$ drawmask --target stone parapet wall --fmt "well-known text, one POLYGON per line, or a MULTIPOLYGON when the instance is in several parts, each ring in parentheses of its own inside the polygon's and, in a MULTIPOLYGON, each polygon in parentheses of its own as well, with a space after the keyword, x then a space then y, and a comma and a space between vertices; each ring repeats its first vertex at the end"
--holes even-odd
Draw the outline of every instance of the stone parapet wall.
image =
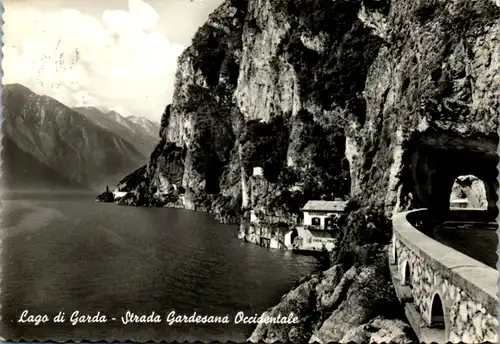
MULTIPOLYGON (((434 299, 438 298, 442 302, 444 319, 444 335, 446 341, 471 343, 490 342, 499 342, 497 333, 498 321, 496 317, 498 300, 479 285, 482 281, 479 276, 476 281, 453 268, 447 268, 449 261, 443 263, 433 257, 432 251, 441 249, 441 255, 435 255, 449 258, 453 254, 453 250, 437 242, 421 233, 407 222, 403 224, 401 220, 405 215, 398 214, 398 218, 394 220, 394 230, 392 254, 392 259, 396 264, 401 284, 409 287, 411 291, 411 300, 427 326, 433 327, 432 314, 437 311, 432 309, 434 299), (410 229, 419 232, 413 237, 410 229)), ((491 274, 498 275, 496 271, 468 257, 465 258, 470 259, 475 270, 471 275, 491 274)), ((458 270, 465 265, 463 255, 455 250, 457 257, 455 266, 458 270)))
POLYGON ((398 259, 397 263, 401 281, 405 281, 405 275, 410 276, 410 283, 413 302, 427 325, 431 327, 431 308, 434 297, 438 294, 443 303, 446 333, 447 340, 455 343, 460 342, 469 343, 492 342, 499 342, 496 331, 498 324, 496 317, 487 312, 486 308, 471 297, 467 292, 451 283, 439 273, 432 269, 423 258, 418 256, 401 242, 396 239, 395 244, 398 259))

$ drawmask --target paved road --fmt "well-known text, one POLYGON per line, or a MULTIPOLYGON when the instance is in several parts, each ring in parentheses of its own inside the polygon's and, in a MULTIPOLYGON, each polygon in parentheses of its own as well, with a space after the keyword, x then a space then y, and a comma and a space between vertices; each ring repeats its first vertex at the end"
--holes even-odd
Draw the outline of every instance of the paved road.
MULTIPOLYGON (((497 259, 498 236, 495 230, 487 229, 478 229, 471 226, 462 226, 462 228, 456 228, 456 223, 450 223, 446 225, 438 227, 434 230, 434 236, 436 240, 469 256, 487 265, 496 269, 497 259)), ((490 224, 489 228, 493 228, 490 224)))

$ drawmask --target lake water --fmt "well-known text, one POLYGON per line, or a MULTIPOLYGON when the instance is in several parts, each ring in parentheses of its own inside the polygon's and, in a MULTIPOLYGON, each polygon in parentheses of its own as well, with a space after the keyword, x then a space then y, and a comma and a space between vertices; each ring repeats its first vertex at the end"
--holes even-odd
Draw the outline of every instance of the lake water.
POLYGON ((210 215, 186 210, 159 208, 129 207, 94 202, 95 194, 47 193, 38 192, 4 195, 2 205, 3 226, 1 240, 2 278, 0 288, 1 312, 2 317, 0 335, 7 339, 70 340, 99 340, 108 339, 140 341, 154 340, 179 341, 245 341, 251 333, 253 326, 233 323, 233 318, 239 310, 248 315, 259 314, 278 302, 300 277, 319 269, 319 263, 314 257, 298 255, 289 252, 269 249, 238 241, 236 226, 222 225, 210 215), (122 324, 121 319, 127 310, 140 314, 149 314, 154 311, 164 319, 172 310, 178 314, 229 315, 230 324, 177 324, 170 326, 165 322, 154 324, 122 324), (109 320, 105 323, 81 324, 72 325, 69 320, 71 314, 76 310, 83 314, 94 315, 98 312, 109 320), (25 309, 31 314, 48 314, 50 321, 39 325, 19 323, 18 319, 25 309), (52 319, 60 311, 65 313, 66 323, 53 323, 52 319))

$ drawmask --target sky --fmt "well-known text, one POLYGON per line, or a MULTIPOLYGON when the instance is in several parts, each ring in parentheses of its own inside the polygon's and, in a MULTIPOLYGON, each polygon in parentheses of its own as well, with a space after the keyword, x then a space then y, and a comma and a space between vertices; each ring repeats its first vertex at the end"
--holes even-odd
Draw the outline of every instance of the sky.
POLYGON ((52 97, 70 107, 93 106, 106 110, 114 110, 125 116, 131 115, 142 116, 158 122, 166 105, 171 102, 178 55, 190 44, 194 32, 207 20, 209 15, 223 0, 14 0, 3 0, 4 9, 3 84, 20 83, 37 93, 52 97))

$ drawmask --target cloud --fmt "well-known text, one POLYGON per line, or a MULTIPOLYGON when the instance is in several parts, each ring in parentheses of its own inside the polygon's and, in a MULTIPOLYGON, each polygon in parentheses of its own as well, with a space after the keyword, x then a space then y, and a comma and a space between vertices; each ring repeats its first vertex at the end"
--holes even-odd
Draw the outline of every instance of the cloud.
POLYGON ((3 84, 21 83, 35 91, 55 98, 69 106, 89 105, 112 109, 123 109, 123 115, 134 114, 158 120, 164 109, 171 99, 177 58, 185 47, 171 43, 157 27, 159 15, 153 8, 141 0, 129 0, 129 10, 105 10, 99 19, 74 9, 62 9, 49 11, 26 7, 22 2, 9 2, 4 15, 4 59, 2 63, 4 74, 3 84))

